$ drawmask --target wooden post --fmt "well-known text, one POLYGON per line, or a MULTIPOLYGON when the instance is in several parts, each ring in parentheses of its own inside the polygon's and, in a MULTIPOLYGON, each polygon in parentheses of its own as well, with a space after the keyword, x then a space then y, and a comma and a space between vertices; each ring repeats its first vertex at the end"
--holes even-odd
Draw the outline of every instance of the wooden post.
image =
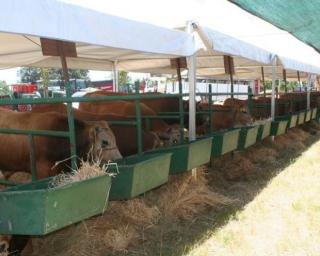
POLYGON ((285 87, 285 93, 287 93, 287 82, 286 71, 287 70, 283 69, 283 80, 285 84, 284 83, 285 87))
POLYGON ((262 65, 261 67, 262 81, 264 93, 264 97, 266 97, 266 93, 265 80, 264 72, 264 68, 262 65))
POLYGON ((234 94, 233 96, 234 90, 234 84, 233 75, 235 72, 233 60, 234 59, 230 56, 224 55, 224 63, 225 73, 230 75, 231 91, 231 98, 234 98, 234 94))
POLYGON ((301 86, 300 73, 301 72, 297 71, 297 76, 300 90, 301 93, 301 86))

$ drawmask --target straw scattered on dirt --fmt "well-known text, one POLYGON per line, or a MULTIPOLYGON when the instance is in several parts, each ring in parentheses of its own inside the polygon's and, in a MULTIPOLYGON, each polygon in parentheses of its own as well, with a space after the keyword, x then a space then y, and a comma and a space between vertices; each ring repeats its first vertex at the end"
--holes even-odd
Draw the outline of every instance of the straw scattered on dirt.
POLYGON ((191 172, 171 178, 170 182, 157 191, 157 202, 162 213, 165 218, 188 220, 193 219, 198 214, 209 208, 218 208, 225 205, 231 204, 234 201, 212 190, 208 185, 208 181, 203 170, 199 169, 196 177, 192 176, 191 172))
MULTIPOLYGON (((50 256, 101 255, 153 255, 157 254, 172 255, 178 250, 178 255, 185 255, 181 252, 187 250, 174 246, 182 243, 177 241, 177 231, 180 239, 189 240, 194 231, 188 227, 195 223, 196 227, 204 223, 196 221, 202 216, 205 220, 219 218, 219 212, 234 207, 239 207, 256 197, 262 187, 268 180, 267 174, 275 171, 269 166, 276 165, 283 160, 284 156, 294 157, 300 152, 306 149, 306 141, 311 137, 310 133, 299 128, 291 130, 285 135, 276 137, 274 142, 267 139, 262 143, 256 144, 245 151, 225 155, 214 160, 212 168, 198 168, 197 177, 193 177, 191 172, 171 176, 168 183, 136 199, 125 201, 110 202, 107 211, 101 216, 95 217, 57 232, 44 238, 34 238, 35 255, 50 256), (161 250, 167 246, 167 252, 161 250), (175 231, 170 227, 177 227, 175 231)), ((184 247, 192 246, 189 244, 184 247)), ((320 126, 316 129, 320 130, 320 126)))

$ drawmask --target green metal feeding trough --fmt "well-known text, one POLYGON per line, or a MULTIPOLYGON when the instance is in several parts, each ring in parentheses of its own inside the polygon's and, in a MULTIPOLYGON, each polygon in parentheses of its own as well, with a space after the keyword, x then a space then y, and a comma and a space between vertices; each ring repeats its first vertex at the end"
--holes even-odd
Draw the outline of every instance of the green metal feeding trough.
POLYGON ((305 121, 305 113, 306 115, 305 111, 303 111, 299 113, 298 116, 298 125, 300 125, 304 123, 305 121))
POLYGON ((191 142, 178 145, 165 147, 150 151, 144 153, 148 155, 150 154, 161 153, 172 153, 170 168, 170 174, 175 174, 183 172, 188 171, 194 168, 207 163, 210 161, 211 153, 212 141, 212 137, 208 138, 198 139, 191 142))
POLYGON ((286 133, 287 125, 288 125, 288 121, 287 120, 284 120, 280 121, 272 121, 271 128, 271 134, 272 136, 276 136, 281 135, 286 133))
POLYGON ((1 207, 0 214, 0 234, 38 235, 44 235, 85 219, 104 212, 107 207, 111 182, 111 177, 107 174, 105 175, 73 183, 59 187, 49 188, 52 177, 27 184, 15 186, 0 192, 0 203, 1 207))
POLYGON ((317 108, 313 108, 312 111, 311 118, 312 120, 316 119, 317 115, 317 108))
POLYGON ((309 122, 311 120, 312 110, 307 110, 306 113, 305 118, 305 122, 309 122))
POLYGON ((250 146, 255 144, 257 139, 258 129, 259 131, 259 126, 252 126, 250 127, 245 127, 241 128, 238 143, 238 149, 241 150, 246 148, 250 146))
POLYGON ((259 125, 259 129, 257 135, 257 141, 260 141, 268 137, 269 135, 270 137, 271 129, 271 120, 269 121, 267 121, 263 124, 259 125))
POLYGON ((240 131, 240 129, 232 129, 232 130, 221 132, 217 132, 213 133, 212 138, 212 152, 211 152, 213 156, 218 156, 226 154, 226 153, 231 152, 237 149, 240 131))
POLYGON ((171 153, 165 153, 163 154, 159 154, 130 157, 125 158, 117 161, 118 165, 118 171, 115 167, 115 165, 111 165, 108 171, 114 172, 119 171, 116 175, 112 180, 112 185, 110 193, 110 200, 114 200, 129 199, 135 197, 161 185, 168 181, 170 163, 171 161, 171 153))
POLYGON ((277 117, 275 121, 287 121, 287 127, 288 129, 291 128, 295 127, 297 124, 298 118, 298 114, 293 114, 295 115, 289 115, 278 117, 277 117))
POLYGON ((291 128, 296 127, 298 119, 298 114, 294 114, 289 116, 288 124, 288 128, 291 128))

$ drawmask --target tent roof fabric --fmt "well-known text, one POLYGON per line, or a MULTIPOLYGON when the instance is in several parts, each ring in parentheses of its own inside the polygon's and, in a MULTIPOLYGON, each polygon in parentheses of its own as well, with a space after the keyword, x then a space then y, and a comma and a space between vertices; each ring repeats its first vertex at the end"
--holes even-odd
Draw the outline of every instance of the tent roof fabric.
POLYGON ((320 52, 320 29, 319 25, 320 21, 320 0, 292 0, 288 1, 276 0, 228 0, 233 3, 234 3, 249 12, 269 22, 278 27, 287 31, 297 37, 297 38, 311 46, 319 52, 320 52))
POLYGON ((0 29, 0 68, 6 68, 18 66, 35 66, 60 67, 60 60, 56 57, 43 57, 40 45, 40 37, 76 42, 78 59, 68 59, 68 67, 73 68, 81 68, 110 70, 112 61, 126 59, 163 58, 173 58, 179 56, 190 56, 197 50, 194 37, 185 32, 164 28, 140 22, 133 21, 53 0, 11 0, 1 2, 0 29))

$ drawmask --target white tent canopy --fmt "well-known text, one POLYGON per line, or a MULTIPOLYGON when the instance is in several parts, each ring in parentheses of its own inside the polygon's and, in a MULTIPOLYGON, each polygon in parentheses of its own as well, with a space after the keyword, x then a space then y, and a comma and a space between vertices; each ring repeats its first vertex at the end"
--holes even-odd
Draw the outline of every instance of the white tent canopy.
POLYGON ((71 68, 105 70, 110 70, 114 61, 120 60, 154 58, 173 58, 179 56, 190 56, 197 50, 193 36, 183 32, 164 28, 109 15, 95 11, 53 0, 9 0, 1 2, 0 31, 0 68, 4 69, 19 66, 60 67, 60 57, 42 56, 40 37, 75 42, 76 44, 78 58, 68 58, 68 66, 71 68))
MULTIPOLYGON (((228 55, 233 57, 235 69, 234 79, 260 79, 262 76, 261 67, 264 67, 264 74, 266 79, 271 79, 272 75, 272 65, 271 61, 275 53, 270 52, 246 42, 240 39, 211 29, 206 27, 202 27, 194 23, 195 33, 195 37, 204 44, 207 50, 200 50, 197 55, 197 75, 204 77, 211 77, 223 79, 227 79, 230 77, 225 74, 224 66, 223 55, 228 55)), ((145 61, 137 60, 119 61, 119 69, 140 72, 146 72, 156 74, 164 73, 167 74, 175 74, 176 70, 171 69, 169 60, 161 59, 152 59, 145 61)), ((300 78, 306 78, 308 73, 313 73, 320 74, 320 66, 315 66, 285 57, 277 53, 277 77, 282 79, 282 70, 286 69, 287 78, 297 78, 297 71, 301 71, 300 78)))

